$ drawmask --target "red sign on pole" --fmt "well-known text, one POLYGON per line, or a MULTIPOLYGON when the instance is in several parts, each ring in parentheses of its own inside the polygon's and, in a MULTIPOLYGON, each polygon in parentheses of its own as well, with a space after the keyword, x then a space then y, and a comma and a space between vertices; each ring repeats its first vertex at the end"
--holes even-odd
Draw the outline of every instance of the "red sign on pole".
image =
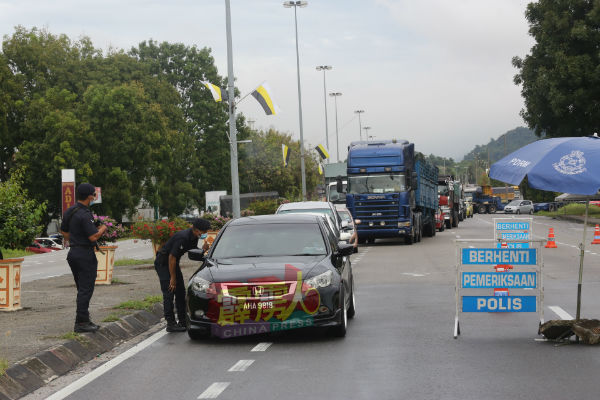
POLYGON ((75 204, 75 182, 62 182, 62 214, 64 214, 67 209, 75 204))

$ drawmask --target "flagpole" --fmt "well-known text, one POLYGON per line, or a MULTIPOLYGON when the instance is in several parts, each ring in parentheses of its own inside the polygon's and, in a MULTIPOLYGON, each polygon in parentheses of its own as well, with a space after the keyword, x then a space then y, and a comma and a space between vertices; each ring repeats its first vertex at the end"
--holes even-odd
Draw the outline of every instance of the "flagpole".
POLYGON ((232 198, 233 218, 240 218, 240 204, 239 181, 238 165, 237 144, 237 136, 235 114, 234 82, 232 46, 230 0, 225 0, 226 12, 227 55, 228 61, 228 90, 229 104, 230 158, 231 168, 232 198))

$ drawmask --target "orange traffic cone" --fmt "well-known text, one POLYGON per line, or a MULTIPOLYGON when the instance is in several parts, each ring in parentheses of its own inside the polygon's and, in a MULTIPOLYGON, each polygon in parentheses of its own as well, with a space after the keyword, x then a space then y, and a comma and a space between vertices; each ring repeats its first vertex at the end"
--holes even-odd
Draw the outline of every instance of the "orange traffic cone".
POLYGON ((600 225, 596 224, 594 235, 594 240, 590 243, 593 244, 600 244, 600 225))
POLYGON ((549 228, 548 240, 545 246, 545 248, 557 248, 557 246, 555 240, 554 232, 553 228, 549 228))

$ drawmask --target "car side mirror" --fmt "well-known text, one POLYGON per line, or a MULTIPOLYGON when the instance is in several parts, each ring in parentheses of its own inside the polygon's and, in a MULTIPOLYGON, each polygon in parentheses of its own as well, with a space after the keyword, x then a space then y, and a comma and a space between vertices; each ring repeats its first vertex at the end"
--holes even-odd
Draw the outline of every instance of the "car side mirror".
POLYGON ((200 249, 192 249, 188 251, 188 256, 190 260, 195 261, 200 261, 200 262, 204 261, 204 251, 200 249))
POLYGON ((353 254, 354 252, 354 246, 350 244, 348 244, 344 242, 339 242, 338 246, 338 250, 337 254, 341 256, 349 256, 353 254))

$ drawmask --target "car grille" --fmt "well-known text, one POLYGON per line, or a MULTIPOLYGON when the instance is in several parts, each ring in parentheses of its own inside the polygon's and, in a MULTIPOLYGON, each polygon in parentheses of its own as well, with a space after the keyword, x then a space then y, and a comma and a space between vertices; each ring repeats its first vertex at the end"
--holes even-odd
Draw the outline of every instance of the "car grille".
POLYGON ((292 295, 296 292, 297 282, 295 281, 290 282, 282 281, 274 282, 246 283, 221 283, 220 285, 221 293, 225 296, 237 299, 241 301, 250 300, 269 300, 278 299, 288 295, 292 295))

